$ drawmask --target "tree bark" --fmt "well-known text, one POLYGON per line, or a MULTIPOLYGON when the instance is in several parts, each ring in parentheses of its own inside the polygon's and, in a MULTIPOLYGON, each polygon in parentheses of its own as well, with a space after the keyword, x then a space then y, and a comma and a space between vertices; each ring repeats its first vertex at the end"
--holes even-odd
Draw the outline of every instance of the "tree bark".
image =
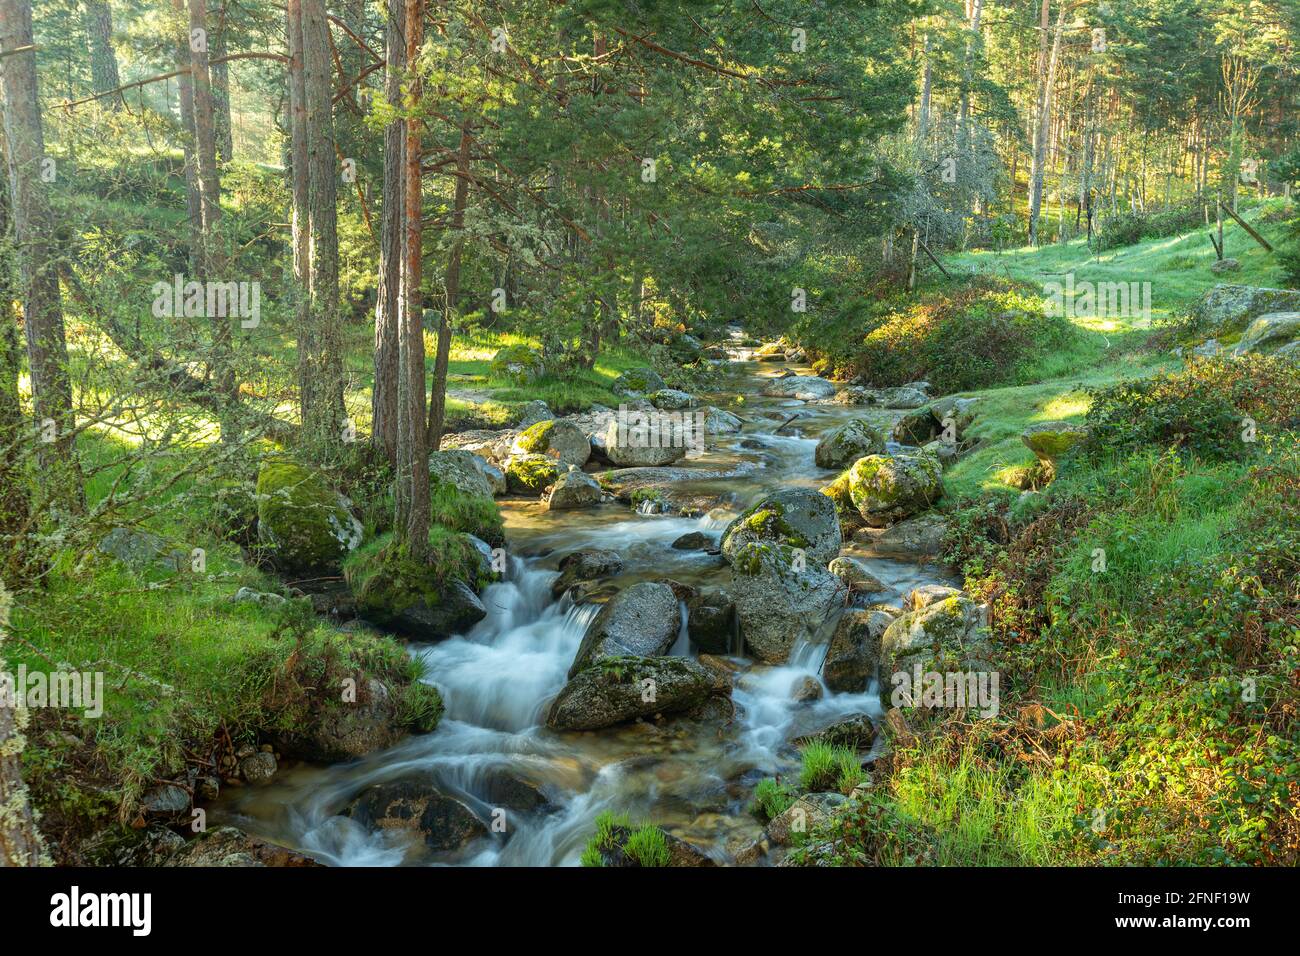
MULTIPOLYGON (((105 0, 85 0, 85 14, 91 61, 93 89, 97 94, 117 90, 121 85, 117 60, 112 44, 112 21, 110 5, 105 0)), ((119 96, 108 101, 109 109, 119 110, 122 102, 119 96)))
POLYGON ((337 186, 338 166, 335 151, 331 88, 332 62, 330 55, 328 25, 322 0, 300 0, 303 52, 303 82, 306 112, 307 177, 309 190, 310 249, 310 350, 304 367, 302 413, 304 443, 323 460, 335 459, 342 443, 344 420, 342 344, 342 321, 339 306, 337 212, 337 186))
MULTIPOLYGON (((200 264, 202 281, 224 281, 227 262, 221 234, 220 178, 217 163, 214 117, 214 101, 212 93, 208 49, 210 34, 207 27, 206 0, 188 0, 190 35, 190 61, 194 98, 194 123, 202 229, 200 264)), ((238 394, 232 362, 232 324, 235 316, 208 316, 212 331, 212 363, 217 393, 225 399, 226 408, 220 415, 222 441, 231 441, 236 437, 235 410, 238 394)))
MULTIPOLYGON (((35 820, 27 790, 21 775, 21 754, 24 747, 23 729, 28 711, 13 706, 6 700, 0 700, 0 867, 19 866, 37 866, 47 862, 41 837, 35 820)), ((8 673, 2 652, 9 625, 10 596, 0 581, 0 675, 8 673)), ((0 686, 0 694, 9 693, 10 688, 0 686)), ((11 5, 15 0, 3 0, 3 6, 11 5)))
POLYGON ((229 91, 229 64, 223 58, 228 54, 228 45, 227 0, 222 5, 220 14, 216 17, 216 27, 212 32, 211 55, 210 59, 220 61, 210 63, 210 71, 214 109, 214 127, 217 157, 221 164, 229 163, 233 156, 233 137, 229 91))
POLYGON ((456 313, 459 295, 465 213, 467 201, 471 143, 472 139, 468 119, 461 126, 457 163, 457 174, 454 189, 452 228, 455 234, 446 271, 446 301, 440 319, 432 384, 428 426, 428 447, 433 450, 439 449, 445 418, 446 388, 452 332, 451 316, 456 313))
POLYGON ((172 0, 172 8, 179 16, 176 52, 176 66, 184 71, 177 78, 184 169, 183 172, 186 186, 187 219, 189 227, 189 270, 192 275, 198 276, 202 267, 202 213, 194 141, 194 104, 192 79, 189 72, 190 58, 186 0, 172 0))
POLYGON ((33 45, 30 0, 0 0, 0 62, 4 99, 4 123, 15 243, 19 259, 29 367, 35 415, 43 438, 53 429, 52 441, 38 441, 38 455, 50 501, 71 512, 84 511, 84 490, 74 442, 75 424, 62 305, 53 240, 56 232, 45 183, 41 177, 45 156, 34 50, 12 51, 33 45))
MULTIPOLYGON (((1042 202, 1043 180, 1046 163, 1046 153, 1052 97, 1067 5, 1063 0, 1058 13, 1048 65, 1040 80, 1032 162, 1029 187, 1029 216, 1028 241, 1030 245, 1037 245, 1039 240, 1038 225, 1042 202)), ((1044 25, 1047 19, 1047 0, 1044 0, 1043 11, 1044 25)))
MULTIPOLYGON (((376 308, 372 402, 372 443, 383 450, 390 464, 396 465, 398 402, 398 330, 401 295, 402 231, 404 195, 402 186, 405 125, 400 119, 387 124, 384 136, 383 198, 379 258, 379 278, 376 308)), ((400 108, 405 56, 399 0, 389 0, 386 34, 385 94, 390 107, 400 108)))
POLYGON ((20 477, 20 462, 19 449, 22 443, 23 408, 19 388, 21 361, 20 333, 14 310, 8 306, 19 297, 13 283, 15 274, 14 251, 11 232, 12 219, 8 191, 0 188, 0 302, 5 306, 0 313, 0 550, 16 551, 23 543, 12 539, 29 515, 27 494, 20 477))
POLYGON ((422 81, 414 67, 423 37, 423 0, 405 0, 406 61, 411 70, 408 83, 410 113, 407 119, 404 158, 405 228, 402 284, 404 301, 400 319, 398 466, 395 535, 414 561, 426 559, 430 521, 430 496, 425 417, 424 368, 422 282, 421 123, 419 115, 422 81))

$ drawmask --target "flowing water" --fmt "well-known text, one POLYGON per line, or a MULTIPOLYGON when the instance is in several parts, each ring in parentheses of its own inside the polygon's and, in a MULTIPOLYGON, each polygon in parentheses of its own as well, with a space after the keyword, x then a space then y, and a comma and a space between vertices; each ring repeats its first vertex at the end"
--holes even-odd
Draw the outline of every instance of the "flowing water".
MULTIPOLYGON (((548 512, 536 502, 503 502, 511 556, 507 579, 484 590, 487 617, 468 633, 433 645, 410 645, 444 698, 447 710, 437 730, 356 762, 325 767, 303 766, 282 770, 268 786, 227 791, 213 816, 334 865, 466 864, 483 865, 576 865, 599 812, 610 810, 658 824, 722 861, 763 832, 747 809, 755 783, 767 775, 797 773, 798 755, 789 741, 853 713, 881 714, 877 694, 824 694, 814 703, 795 703, 792 689, 819 673, 833 621, 813 640, 798 644, 784 666, 764 666, 736 657, 735 719, 632 724, 594 732, 557 733, 542 726, 547 706, 562 684, 596 606, 551 601, 550 588, 559 558, 578 548, 612 548, 624 558, 625 568, 614 584, 668 578, 697 586, 726 586, 729 572, 718 555, 672 549, 673 540, 690 531, 703 531, 715 540, 730 519, 767 492, 793 486, 821 487, 834 476, 812 464, 818 434, 850 417, 897 418, 896 412, 763 398, 763 381, 783 366, 753 363, 742 352, 729 364, 723 390, 701 400, 737 411, 747 422, 740 433, 710 437, 703 457, 677 463, 713 477, 673 485, 717 504, 699 518, 640 513, 618 503, 587 511, 548 512), (474 842, 464 851, 432 857, 401 833, 368 831, 341 813, 367 786, 413 776, 429 780, 491 822, 495 808, 489 797, 504 776, 525 782, 545 795, 547 806, 529 813, 505 810, 506 834, 474 842)), ((899 604, 905 592, 921 583, 947 580, 939 568, 883 558, 848 542, 846 552, 864 558, 893 593, 873 599, 899 604)), ((672 654, 693 655, 683 611, 683 628, 672 654)))

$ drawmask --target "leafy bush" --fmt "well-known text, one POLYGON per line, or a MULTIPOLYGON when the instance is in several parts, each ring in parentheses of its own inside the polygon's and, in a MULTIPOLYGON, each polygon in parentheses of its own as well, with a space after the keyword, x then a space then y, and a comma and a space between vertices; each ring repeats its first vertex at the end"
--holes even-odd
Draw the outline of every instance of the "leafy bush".
POLYGON ((1087 445, 1092 454, 1111 454, 1144 446, 1180 449, 1211 460, 1243 460, 1251 454, 1255 444, 1243 438, 1249 426, 1246 417, 1261 425, 1288 425, 1300 418, 1300 369, 1283 359, 1267 356, 1250 355, 1237 358, 1216 358, 1191 361, 1184 370, 1147 379, 1124 382, 1093 391, 1087 422, 1091 430, 1087 445))
POLYGON ((1020 381, 1027 378, 1036 360, 1067 348, 1077 333, 1065 318, 1045 316, 1040 295, 999 280, 981 278, 954 292, 937 293, 920 300, 884 300, 831 324, 792 330, 817 361, 818 370, 846 377, 861 376, 875 386, 896 386, 924 378, 942 393, 971 390, 1020 381))

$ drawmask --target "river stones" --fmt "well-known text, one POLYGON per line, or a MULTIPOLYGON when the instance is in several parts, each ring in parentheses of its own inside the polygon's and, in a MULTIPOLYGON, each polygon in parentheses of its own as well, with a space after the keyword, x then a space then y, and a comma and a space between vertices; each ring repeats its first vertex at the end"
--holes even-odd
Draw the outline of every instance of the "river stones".
POLYGON ((692 531, 682 535, 673 541, 671 546, 674 550, 693 551, 707 550, 712 544, 712 540, 707 534, 697 531, 692 531))
POLYGON ((537 495, 556 480, 560 473, 556 460, 548 456, 540 454, 511 455, 505 462, 505 471, 509 489, 514 493, 537 495))
POLYGON ((743 426, 743 420, 731 412, 712 406, 705 406, 700 410, 704 417, 704 423, 705 433, 709 435, 726 434, 739 432, 743 426))
POLYGON ((942 467, 936 459, 927 454, 890 456, 872 455, 855 461, 848 474, 848 489, 851 501, 867 524, 874 527, 886 526, 931 506, 943 495, 942 467))
POLYGON ((879 554, 919 561, 929 560, 940 554, 947 527, 946 521, 938 514, 924 514, 902 521, 883 531, 867 530, 855 534, 854 540, 868 545, 879 554))
POLYGON ((696 404, 695 398, 688 393, 677 389, 663 388, 649 394, 649 400, 656 408, 664 410, 679 410, 693 408, 696 404))
POLYGON ((847 586, 860 593, 880 593, 890 589, 877 578, 863 560, 850 555, 842 555, 833 559, 828 566, 828 571, 840 579, 847 586))
POLYGON ((645 396, 665 388, 666 384, 661 376, 654 369, 647 367, 641 367, 627 370, 618 376, 612 384, 611 389, 615 395, 627 397, 638 397, 645 396))
POLYGON ((681 616, 678 598, 668 584, 656 582, 640 582, 621 591, 606 604, 588 628, 568 674, 571 679, 585 668, 605 657, 629 655, 651 657, 663 654, 670 650, 680 631, 681 616))
POLYGON ((730 593, 735 604, 745 646, 753 657, 767 663, 785 663, 792 648, 799 639, 812 636, 842 600, 843 584, 812 560, 800 561, 788 545, 754 542, 740 547, 733 556, 730 593))
POLYGON ((880 656, 880 647, 882 635, 900 613, 887 605, 876 605, 867 609, 848 609, 841 615, 828 648, 822 669, 822 675, 827 687, 834 692, 862 693, 875 676, 880 656))
POLYGON ((869 455, 881 453, 884 449, 884 438, 872 425, 861 419, 854 419, 826 433, 815 448, 814 457, 815 463, 819 468, 838 469, 846 467, 859 458, 869 455))
POLYGON ((611 422, 604 436, 604 456, 619 468, 653 467, 670 465, 684 457, 688 451, 686 438, 696 436, 687 436, 684 429, 678 429, 670 422, 660 423, 654 415, 646 415, 643 419, 629 420, 628 425, 620 427, 616 422, 611 422))
POLYGON ((904 596, 903 603, 904 611, 919 610, 946 599, 963 594, 959 589, 949 586, 938 584, 927 584, 918 586, 910 591, 904 596))
POLYGON ((407 734, 407 727, 398 712, 399 700, 385 683, 374 677, 364 677, 357 682, 355 702, 343 702, 337 690, 321 691, 311 696, 297 730, 274 735, 273 743, 280 752, 299 759, 322 763, 332 763, 353 760, 373 752, 391 747, 407 734))
POLYGON ((721 676, 688 658, 620 656, 601 658, 569 680, 549 708, 546 725, 557 730, 596 730, 644 717, 693 710, 713 696, 726 696, 730 686, 721 676))
POLYGON ((722 534, 721 547, 724 558, 734 565, 734 559, 739 550, 752 543, 768 543, 800 550, 805 553, 807 564, 824 566, 837 555, 842 545, 842 536, 833 500, 811 489, 792 488, 769 495, 744 512, 729 524, 722 534))
POLYGON ((460 850, 473 840, 488 835, 487 828, 468 807, 459 801, 444 794, 430 783, 419 780, 399 780, 369 787, 356 797, 346 810, 346 815, 358 824, 371 830, 402 831, 419 836, 427 848, 434 851, 460 850))
POLYGON ((870 716, 864 713, 858 713, 837 721, 821 730, 805 735, 793 741, 796 746, 801 748, 815 742, 820 742, 835 746, 847 747, 859 752, 870 750, 874 742, 876 730, 870 716))
POLYGON ((614 576, 623 570, 624 562, 620 554, 609 549, 581 549, 565 556, 558 565, 560 575, 552 584, 552 596, 557 599, 576 584, 593 581, 614 576))
POLYGON ((949 396, 907 413, 896 423, 892 436, 896 442, 907 445, 921 446, 936 438, 942 437, 953 442, 961 441, 967 428, 974 422, 978 399, 949 396))
POLYGON ((914 385, 907 385, 883 389, 877 391, 877 401, 883 408, 908 410, 919 408, 926 405, 929 401, 927 393, 921 388, 914 385))
POLYGON ((880 676, 882 697, 887 703, 900 680, 909 687, 916 668, 922 673, 988 669, 992 652, 987 617, 989 609, 962 592, 899 615, 886 629, 880 640, 880 676))
POLYGON ((558 462, 558 469, 562 472, 570 466, 582 467, 591 456, 591 442, 579 425, 565 419, 553 419, 538 422, 521 431, 515 438, 511 451, 513 455, 544 455, 558 462))
POLYGON ((568 510, 595 507, 603 501, 604 493, 599 483, 586 473, 571 467, 569 471, 565 472, 555 483, 547 500, 548 510, 568 510))
POLYGON ((138 861, 140 865, 160 865, 170 867, 317 867, 323 865, 306 856, 265 841, 254 838, 234 827, 220 826, 199 834, 190 840, 184 840, 168 829, 157 833, 165 842, 160 841, 160 848, 164 848, 171 854, 163 860, 138 861))
POLYGON ((540 422, 554 419, 556 417, 547 404, 541 400, 532 400, 525 403, 520 410, 520 419, 515 427, 521 431, 540 422))
POLYGON ((732 653, 736 628, 736 609, 734 603, 726 592, 719 590, 706 590, 687 601, 687 624, 689 638, 702 655, 724 655, 732 653))
POLYGON ((770 380, 763 389, 762 395, 770 397, 794 399, 804 401, 815 401, 830 398, 836 394, 838 388, 834 383, 820 377, 792 375, 786 377, 770 380))
POLYGON ((263 461, 257 478, 258 538, 277 568, 290 573, 337 572, 343 559, 360 544, 363 536, 362 525, 352 513, 349 500, 330 487, 320 473, 282 457, 263 461))
POLYGON ((834 810, 847 802, 847 798, 838 793, 810 793, 800 797, 785 811, 770 822, 767 829, 768 840, 779 846, 790 846, 817 826, 826 823, 834 810))
POLYGON ((435 487, 440 483, 450 484, 462 493, 478 497, 493 498, 496 491, 484 471, 488 463, 480 456, 464 449, 434 451, 429 457, 429 468, 431 484, 435 487))

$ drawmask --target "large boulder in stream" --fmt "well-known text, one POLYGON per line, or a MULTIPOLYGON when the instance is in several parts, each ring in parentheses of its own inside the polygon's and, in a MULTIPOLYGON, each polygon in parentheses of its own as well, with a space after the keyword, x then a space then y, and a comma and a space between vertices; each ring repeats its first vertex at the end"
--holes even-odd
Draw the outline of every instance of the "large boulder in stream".
POLYGON ((505 471, 509 490, 518 494, 538 495, 558 478, 560 472, 556 460, 546 455, 534 454, 513 455, 505 461, 505 471))
POLYGON ((563 418, 540 421, 526 428, 516 436, 511 451, 514 456, 543 455, 556 461, 560 472, 566 471, 569 466, 581 468, 591 456, 591 442, 582 429, 576 424, 563 418))
POLYGON ((431 486, 446 482, 462 493, 471 496, 492 499, 496 491, 486 472, 488 464, 481 456, 463 449, 434 451, 429 457, 429 467, 431 486))
MULTIPOLYGON (((902 613, 891 622, 879 639, 881 695, 888 700, 900 674, 906 680, 918 666, 922 673, 987 669, 992 652, 988 627, 988 609, 964 593, 958 592, 902 613)), ((928 593, 925 599, 937 598, 939 593, 928 593)))
POLYGON ((469 808, 459 801, 444 794, 428 782, 413 779, 377 784, 361 792, 347 808, 346 815, 361 826, 371 830, 396 831, 417 835, 428 849, 435 851, 451 851, 461 849, 476 838, 487 836, 488 829, 469 808))
POLYGON ((810 401, 816 401, 833 397, 838 389, 834 383, 820 377, 793 375, 770 380, 762 391, 763 396, 810 401))
POLYGON ((287 459, 275 458, 263 461, 257 478, 258 536, 277 568, 288 573, 337 572, 343 558, 360 545, 363 535, 362 525, 352 513, 349 500, 330 487, 320 473, 287 459))
POLYGON ((670 650, 681 629, 682 617, 678 599, 668 584, 656 582, 640 582, 621 591, 603 607, 586 632, 568 674, 570 678, 602 658, 628 655, 650 657, 661 655, 670 650))
POLYGON ((798 640, 812 637, 842 601, 844 586, 836 577, 810 560, 801 560, 789 545, 756 542, 743 545, 733 556, 730 593, 734 602, 745 646, 753 657, 766 663, 784 663, 798 640))
POLYGON ((828 689, 837 692, 862 693, 875 676, 880 656, 880 644, 883 634, 899 614, 898 610, 885 605, 876 605, 867 609, 848 608, 841 616, 829 646, 822 670, 822 675, 828 689))
POLYGON ((874 527, 886 526, 928 508, 943 495, 942 467, 937 459, 926 454, 892 456, 874 455, 858 459, 848 472, 848 490, 852 503, 867 524, 874 527))
POLYGON ((556 730, 596 730, 644 717, 692 710, 713 696, 725 696, 729 690, 729 683, 717 673, 689 658, 624 656, 601 658, 568 681, 548 710, 547 725, 556 730))
POLYGON ((584 472, 571 466, 569 471, 563 473, 555 483, 547 500, 547 510, 570 510, 594 507, 602 503, 604 491, 596 480, 584 472))
POLYGON ((845 468, 861 457, 882 453, 885 448, 885 439, 871 424, 861 419, 854 419, 826 433, 815 448, 814 457, 815 463, 819 468, 834 469, 845 468))
POLYGON ((681 416, 691 413, 629 412, 625 421, 611 420, 604 437, 603 452, 606 459, 621 468, 668 466, 686 456, 688 449, 681 416), (677 419, 668 419, 666 415, 675 415, 677 419))
POLYGON ((567 591, 579 584, 592 582, 617 575, 623 570, 624 562, 622 556, 613 550, 603 549, 581 549, 565 556, 558 565, 559 575, 552 583, 551 589, 553 598, 558 599, 567 591))
POLYGON ((429 536, 429 555, 425 561, 414 561, 386 535, 360 549, 344 563, 344 576, 356 600, 357 612, 366 620, 416 641, 434 641, 465 632, 487 615, 477 592, 486 576, 483 543, 467 534, 451 533, 437 526, 429 536))
POLYGON ((689 638, 701 654, 732 654, 736 625, 736 611, 734 603, 726 592, 719 590, 706 590, 688 600, 687 605, 689 638))
POLYGON ((724 558, 734 565, 736 555, 745 546, 755 543, 767 543, 802 550, 808 564, 823 567, 839 553, 843 541, 834 501, 812 489, 792 488, 768 495, 731 522, 722 533, 721 548, 724 558))

